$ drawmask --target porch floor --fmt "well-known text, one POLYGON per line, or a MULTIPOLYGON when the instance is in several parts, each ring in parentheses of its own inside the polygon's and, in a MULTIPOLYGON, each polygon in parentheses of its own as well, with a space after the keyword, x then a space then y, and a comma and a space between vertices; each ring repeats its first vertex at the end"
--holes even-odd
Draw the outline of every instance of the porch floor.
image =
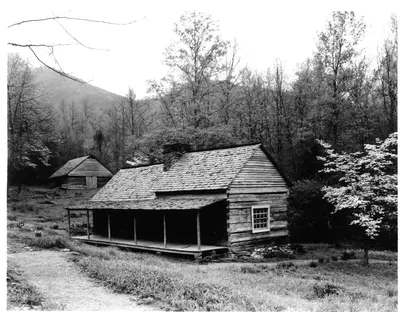
POLYGON ((71 238, 84 242, 96 244, 107 245, 142 250, 165 253, 187 255, 191 255, 195 257, 201 257, 218 254, 220 255, 228 253, 228 248, 223 246, 207 245, 201 245, 201 249, 199 250, 197 244, 187 244, 172 242, 168 242, 165 248, 164 243, 160 241, 153 241, 138 239, 136 245, 134 239, 116 238, 111 238, 111 240, 104 236, 99 235, 91 234, 89 239, 87 235, 81 236, 75 236, 71 238))

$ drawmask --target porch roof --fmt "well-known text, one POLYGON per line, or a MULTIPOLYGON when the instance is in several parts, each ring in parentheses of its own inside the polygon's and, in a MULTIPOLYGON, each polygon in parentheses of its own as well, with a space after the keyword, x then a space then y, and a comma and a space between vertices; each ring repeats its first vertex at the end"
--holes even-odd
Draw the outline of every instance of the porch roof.
POLYGON ((226 199, 216 198, 202 198, 180 199, 156 198, 157 199, 145 200, 138 200, 116 201, 89 201, 83 204, 82 203, 78 205, 67 208, 67 209, 72 210, 119 210, 197 210, 215 203, 224 201, 226 199))

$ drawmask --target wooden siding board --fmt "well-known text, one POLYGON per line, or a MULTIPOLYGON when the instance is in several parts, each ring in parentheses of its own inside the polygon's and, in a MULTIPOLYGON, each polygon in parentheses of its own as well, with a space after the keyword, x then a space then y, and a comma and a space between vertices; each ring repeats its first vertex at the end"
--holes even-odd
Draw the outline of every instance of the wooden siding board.
POLYGON ((274 186, 277 186, 288 189, 285 181, 278 171, 270 161, 260 147, 258 147, 253 154, 239 172, 230 185, 230 190, 238 185, 238 186, 243 187, 243 184, 250 182, 257 182, 270 181, 274 183, 274 186))
POLYGON ((279 229, 275 230, 271 230, 270 232, 256 233, 251 233, 251 231, 239 233, 231 233, 230 236, 230 243, 232 244, 237 243, 241 243, 259 239, 261 240, 263 239, 280 237, 289 235, 288 234, 288 230, 286 229, 279 229))
MULTIPOLYGON (((229 216, 230 224, 243 223, 247 223, 251 225, 251 212, 247 212, 247 210, 243 210, 244 213, 239 215, 234 215, 230 214, 229 216)), ((271 217, 270 215, 271 221, 271 222, 287 220, 287 214, 286 212, 278 213, 272 213, 271 211, 271 217)))
POLYGON ((248 244, 286 236, 288 235, 287 226, 287 200, 288 188, 285 181, 278 171, 263 152, 261 148, 258 148, 233 180, 229 187, 228 192, 229 218, 228 217, 229 229, 229 242, 231 246, 237 246, 243 244, 248 244), (270 230, 265 232, 257 233, 252 233, 252 226, 251 207, 257 205, 270 205, 270 230))
MULTIPOLYGON (((252 233, 252 227, 251 220, 250 222, 234 223, 230 223, 230 232, 231 234, 240 233, 247 233, 251 235, 249 236, 253 236, 256 234, 260 234, 258 233, 252 233)), ((288 224, 287 221, 272 221, 271 219, 270 230, 271 231, 282 229, 287 229, 288 224)), ((268 232, 261 232, 264 233, 270 233, 268 232)))
POLYGON ((271 185, 270 187, 266 186, 267 187, 254 187, 230 188, 229 190, 229 194, 249 194, 264 193, 273 192, 278 193, 283 192, 287 189, 283 188, 278 188, 274 187, 271 185))

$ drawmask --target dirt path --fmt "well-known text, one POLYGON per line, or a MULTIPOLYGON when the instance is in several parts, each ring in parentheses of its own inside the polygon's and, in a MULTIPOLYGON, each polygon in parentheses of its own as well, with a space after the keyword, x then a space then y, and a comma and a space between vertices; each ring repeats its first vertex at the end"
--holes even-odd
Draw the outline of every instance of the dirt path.
POLYGON ((44 306, 49 309, 54 310, 69 310, 92 311, 107 310, 156 311, 148 306, 140 306, 131 300, 131 296, 113 293, 105 288, 96 284, 91 280, 82 274, 72 263, 67 260, 68 254, 66 253, 54 251, 34 251, 28 252, 8 254, 8 260, 18 266, 24 273, 29 283, 37 287, 40 293, 42 293, 45 299, 44 306))

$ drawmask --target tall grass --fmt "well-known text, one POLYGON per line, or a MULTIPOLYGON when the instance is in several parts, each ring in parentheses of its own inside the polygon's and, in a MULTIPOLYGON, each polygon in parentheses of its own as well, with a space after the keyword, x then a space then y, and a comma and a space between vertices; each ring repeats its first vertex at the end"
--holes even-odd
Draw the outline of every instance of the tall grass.
POLYGON ((81 258, 77 263, 84 272, 91 277, 96 279, 106 286, 118 292, 135 295, 143 299, 152 299, 162 304, 161 308, 179 310, 205 310, 209 311, 236 310, 253 310, 253 306, 249 300, 243 296, 235 292, 230 288, 198 280, 190 276, 186 276, 177 270, 165 270, 165 268, 139 261, 134 262, 130 260, 118 259, 102 259, 90 256, 81 258))
POLYGON ((41 293, 32 285, 28 284, 26 281, 12 264, 9 264, 7 268, 7 309, 10 309, 11 305, 25 306, 29 306, 31 308, 42 308, 43 301, 43 297, 41 293))

